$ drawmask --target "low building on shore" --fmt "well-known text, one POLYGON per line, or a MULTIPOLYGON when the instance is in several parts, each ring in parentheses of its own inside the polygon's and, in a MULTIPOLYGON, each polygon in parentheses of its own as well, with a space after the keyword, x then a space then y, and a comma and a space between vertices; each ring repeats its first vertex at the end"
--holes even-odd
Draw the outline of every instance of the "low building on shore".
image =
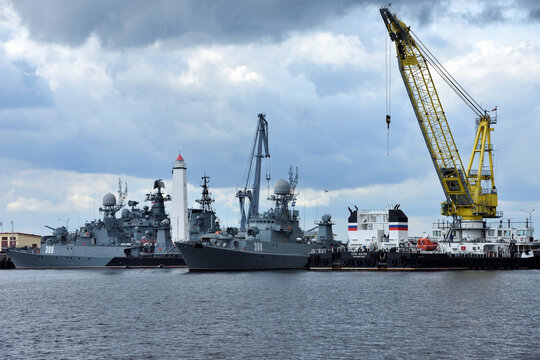
POLYGON ((16 232, 13 233, 9 232, 2 232, 0 235, 0 251, 4 251, 9 248, 14 247, 40 247, 41 239, 40 235, 31 234, 16 232))

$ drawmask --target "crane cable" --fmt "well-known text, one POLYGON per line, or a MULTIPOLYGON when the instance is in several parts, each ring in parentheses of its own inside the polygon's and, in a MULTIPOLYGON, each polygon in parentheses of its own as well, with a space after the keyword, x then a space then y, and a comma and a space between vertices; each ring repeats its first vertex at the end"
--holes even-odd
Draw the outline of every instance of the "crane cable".
POLYGON ((259 129, 259 122, 257 125, 257 129, 255 135, 253 146, 249 156, 248 162, 246 166, 243 179, 244 183, 244 190, 243 188, 244 193, 246 192, 249 185, 249 183, 251 176, 251 172, 253 161, 253 159, 255 155, 255 150, 257 142, 259 129))
POLYGON ((389 129, 391 118, 391 50, 388 46, 388 37, 385 32, 385 65, 386 77, 385 81, 386 89, 386 109, 387 139, 387 158, 389 155, 389 129))
POLYGON ((482 117, 485 111, 479 103, 472 98, 472 97, 446 69, 429 50, 416 35, 412 30, 409 30, 416 43, 422 54, 426 60, 435 70, 441 77, 452 89, 471 109, 474 112, 479 116, 482 117))

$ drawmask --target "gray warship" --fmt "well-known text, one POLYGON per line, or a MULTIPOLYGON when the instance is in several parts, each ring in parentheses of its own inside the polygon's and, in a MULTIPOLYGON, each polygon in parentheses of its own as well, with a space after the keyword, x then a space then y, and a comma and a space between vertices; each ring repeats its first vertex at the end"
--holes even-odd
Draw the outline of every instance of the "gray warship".
POLYGON ((170 221, 165 212, 165 201, 170 200, 170 196, 162 194, 164 185, 161 179, 154 182, 154 190, 146 196, 146 201, 152 202, 150 207, 137 208, 138 201, 128 201, 128 207, 124 207, 124 202, 127 196, 127 184, 123 191, 119 180, 118 201, 114 194, 108 193, 103 198, 103 205, 99 210, 104 215, 102 219, 88 222, 78 230, 70 233, 65 227, 54 228, 47 226, 54 234, 42 237, 40 248, 30 248, 8 249, 8 254, 17 269, 36 268, 146 267, 185 267, 184 259, 171 240, 170 227, 170 221), (121 210, 120 217, 115 216, 121 210))
POLYGON ((335 242, 333 238, 331 215, 324 215, 318 225, 317 240, 308 238, 300 228, 299 223, 299 211, 288 206, 296 200, 294 191, 296 182, 291 175, 289 181, 281 179, 275 184, 274 193, 269 199, 274 202, 274 207, 261 214, 255 214, 246 221, 247 232, 243 233, 236 228, 228 228, 223 232, 214 232, 208 231, 197 238, 193 232, 189 241, 175 243, 182 253, 190 271, 215 271, 304 269, 308 267, 310 253, 315 249, 331 247, 335 242))
MULTIPOLYGON (((307 235, 299 227, 299 211, 294 209, 296 198, 295 189, 298 182, 298 170, 294 177, 292 167, 289 171, 289 181, 282 179, 275 184, 274 194, 267 199, 274 203, 274 207, 263 213, 259 214, 259 198, 262 160, 270 157, 268 143, 268 123, 264 114, 258 114, 258 121, 243 188, 236 192, 236 196, 239 200, 240 214, 240 228, 230 227, 222 231, 218 223, 214 222, 215 214, 210 206, 212 201, 208 195, 199 201, 203 210, 197 213, 191 212, 189 218, 189 240, 176 242, 176 246, 180 249, 190 271, 272 270, 283 269, 305 269, 308 265, 310 252, 315 249, 328 247, 333 245, 332 223, 330 215, 325 215, 318 224, 318 233, 316 241, 307 235), (255 162, 252 188, 248 187, 251 180, 253 160, 255 162), (250 202, 246 213, 246 197, 250 202)), ((270 176, 267 163, 266 181, 270 181, 270 176)))

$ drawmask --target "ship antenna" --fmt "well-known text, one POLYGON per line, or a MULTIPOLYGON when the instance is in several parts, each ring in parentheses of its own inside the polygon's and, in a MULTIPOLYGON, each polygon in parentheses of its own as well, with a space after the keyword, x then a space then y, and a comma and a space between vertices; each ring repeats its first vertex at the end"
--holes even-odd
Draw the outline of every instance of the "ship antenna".
POLYGON ((211 198, 211 194, 208 190, 209 177, 205 173, 203 177, 202 176, 203 183, 201 186, 203 190, 202 189, 202 194, 201 199, 196 199, 196 203, 197 201, 201 206, 202 210, 207 211, 212 211, 212 202, 214 202, 215 201, 211 198))

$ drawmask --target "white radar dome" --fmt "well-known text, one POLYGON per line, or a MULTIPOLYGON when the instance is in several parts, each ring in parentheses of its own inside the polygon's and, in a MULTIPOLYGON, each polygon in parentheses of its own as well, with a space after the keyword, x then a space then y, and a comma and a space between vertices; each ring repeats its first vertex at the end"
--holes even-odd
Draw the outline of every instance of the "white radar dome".
POLYGON ((289 194, 291 189, 290 185, 286 180, 282 179, 279 179, 275 185, 274 189, 274 193, 277 195, 284 195, 289 194))

